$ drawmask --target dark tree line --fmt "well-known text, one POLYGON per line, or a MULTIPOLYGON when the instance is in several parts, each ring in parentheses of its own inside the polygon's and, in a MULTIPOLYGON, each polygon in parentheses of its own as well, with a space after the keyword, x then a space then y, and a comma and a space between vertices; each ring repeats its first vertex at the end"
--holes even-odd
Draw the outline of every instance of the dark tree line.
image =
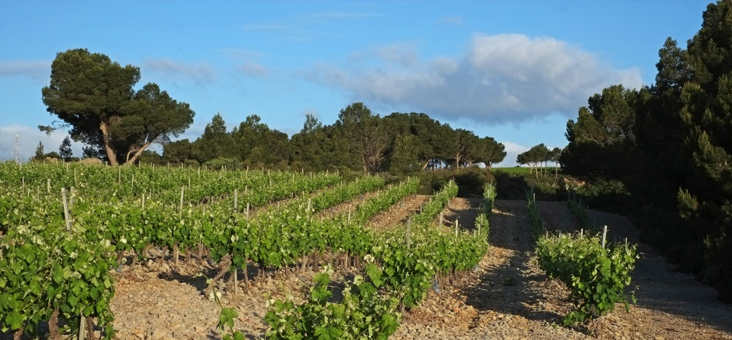
POLYGON ((312 115, 307 115, 302 130, 290 138, 282 132, 271 129, 256 115, 251 116, 229 132, 222 117, 218 113, 206 127, 202 136, 194 141, 182 140, 168 143, 164 146, 162 158, 150 155, 142 160, 176 164, 203 164, 211 166, 259 166, 316 170, 348 169, 369 172, 388 171, 398 173, 410 173, 426 169, 428 165, 437 162, 463 167, 482 162, 488 167, 503 160, 506 154, 502 144, 489 137, 479 137, 467 130, 451 128, 448 124, 443 124, 422 113, 393 113, 384 117, 373 114, 364 103, 354 103, 340 111, 337 121, 331 125, 325 125, 312 115))
POLYGON ((686 50, 669 37, 660 50, 655 84, 636 90, 626 89, 619 85, 609 87, 589 99, 588 106, 580 108, 577 120, 568 121, 566 134, 569 144, 561 156, 564 171, 571 174, 602 177, 621 181, 630 194, 629 207, 635 211, 636 224, 643 229, 646 240, 662 248, 671 260, 680 264, 681 268, 697 273, 701 279, 716 286, 723 301, 732 302, 732 1, 724 0, 709 5, 703 15, 703 25, 694 37, 688 41, 686 50))

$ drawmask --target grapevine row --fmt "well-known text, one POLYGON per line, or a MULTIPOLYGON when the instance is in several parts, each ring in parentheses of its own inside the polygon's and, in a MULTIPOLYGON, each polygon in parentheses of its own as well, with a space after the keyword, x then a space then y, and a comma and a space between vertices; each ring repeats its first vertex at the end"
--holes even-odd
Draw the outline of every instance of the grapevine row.
MULTIPOLYGON (((537 244, 536 253, 539 265, 549 277, 560 279, 570 290, 574 308, 563 320, 567 326, 603 315, 613 310, 617 302, 625 303, 627 310, 629 301, 635 302, 634 293, 628 298, 625 293, 625 288, 631 283, 631 274, 635 266, 635 261, 638 257, 637 246, 626 243, 612 243, 605 245, 600 235, 587 233, 548 235, 544 229, 533 195, 527 192, 527 204, 529 211, 529 218, 537 244)), ((582 214, 583 210, 577 206, 582 214)))

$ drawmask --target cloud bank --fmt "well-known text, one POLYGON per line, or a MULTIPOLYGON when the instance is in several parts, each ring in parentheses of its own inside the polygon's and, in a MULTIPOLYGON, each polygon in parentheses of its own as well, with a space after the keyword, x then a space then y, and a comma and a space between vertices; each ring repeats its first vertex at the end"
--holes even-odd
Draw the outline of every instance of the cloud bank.
MULTIPOLYGON (((34 128, 27 126, 14 124, 12 125, 0 126, 0 161, 15 159, 16 139, 16 135, 18 136, 17 145, 18 160, 25 162, 35 154, 35 151, 40 141, 44 146, 44 152, 47 153, 54 151, 59 152, 59 148, 63 140, 68 134, 66 131, 60 130, 55 131, 48 136, 45 132, 39 131, 38 128, 34 128)), ((78 157, 82 157, 82 143, 77 143, 72 140, 72 148, 73 156, 78 157)))
POLYGON ((354 101, 362 101, 369 105, 407 111, 421 111, 440 118, 452 120, 465 119, 487 125, 524 122, 543 118, 556 113, 572 116, 576 114, 578 107, 586 104, 588 97, 610 85, 619 84, 635 89, 642 85, 640 73, 637 69, 618 70, 604 62, 595 55, 569 43, 548 37, 530 37, 519 34, 505 34, 493 35, 475 34, 464 53, 456 57, 439 57, 422 61, 412 44, 398 43, 364 52, 353 53, 342 65, 321 63, 302 73, 305 78, 319 84, 345 90, 354 101))
POLYGON ((13 76, 23 76, 39 81, 46 81, 50 77, 51 71, 51 62, 47 61, 0 61, 0 77, 13 76))
POLYGON ((181 86, 188 84, 192 84, 198 87, 213 83, 216 79, 216 69, 207 62, 195 63, 184 63, 175 61, 168 59, 148 59, 143 62, 142 71, 143 75, 149 72, 175 84, 181 86))

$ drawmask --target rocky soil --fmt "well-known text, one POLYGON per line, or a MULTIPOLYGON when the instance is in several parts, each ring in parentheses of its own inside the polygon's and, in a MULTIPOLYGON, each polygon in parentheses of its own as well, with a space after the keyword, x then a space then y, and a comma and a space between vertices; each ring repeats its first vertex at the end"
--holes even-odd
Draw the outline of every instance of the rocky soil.
MULTIPOLYGON (((569 310, 568 290, 557 281, 548 279, 537 266, 524 202, 498 200, 491 218, 490 249, 476 269, 451 283, 430 291, 420 307, 404 313, 401 325, 391 339, 650 339, 654 340, 679 339, 732 340, 732 306, 716 302, 714 290, 697 282, 689 275, 678 273, 646 245, 639 246, 643 254, 634 273, 633 284, 638 286, 638 303, 627 312, 619 305, 614 312, 584 326, 570 328, 560 327, 562 318, 569 310)), ((217 270, 209 265, 202 266, 192 261, 182 260, 177 264, 159 259, 120 268, 115 285, 116 293, 111 305, 115 316, 116 339, 221 339, 222 335, 217 326, 221 306, 204 295, 207 277, 213 277, 217 270)), ((290 294, 302 302, 308 291, 315 273, 311 268, 304 271, 294 269, 268 273, 246 286, 240 281, 238 294, 228 293, 223 295, 221 304, 226 307, 235 307, 239 314, 234 327, 251 339, 263 339, 267 327, 263 320, 269 299, 281 299, 290 294)), ((538 202, 547 229, 571 231, 575 223, 564 204, 556 202, 538 202)), ((459 219, 461 228, 472 228, 480 200, 455 198, 444 214, 446 227, 453 227, 447 223, 459 219)), ((393 209, 375 218, 375 227, 380 228, 404 221, 426 200, 417 194, 393 209)), ((611 238, 637 240, 637 233, 628 221, 619 216, 592 211, 592 216, 598 224, 608 224, 611 238)), ((356 268, 339 268, 333 276, 332 285, 336 288, 356 272, 356 268)), ((249 278, 257 275, 256 269, 249 266, 249 278)), ((9 338, 7 333, 0 338, 9 338)))

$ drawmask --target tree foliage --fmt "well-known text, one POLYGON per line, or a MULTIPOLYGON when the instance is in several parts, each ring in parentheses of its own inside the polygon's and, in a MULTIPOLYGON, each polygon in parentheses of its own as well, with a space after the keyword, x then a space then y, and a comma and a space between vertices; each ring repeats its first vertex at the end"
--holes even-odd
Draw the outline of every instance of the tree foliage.
POLYGON ((73 152, 71 148, 71 141, 69 136, 66 136, 62 142, 59 148, 59 154, 61 158, 65 161, 69 161, 71 160, 73 156, 73 152))
MULTIPOLYGON (((140 79, 140 68, 129 65, 123 67, 105 55, 97 53, 91 53, 85 49, 73 49, 58 54, 53 62, 50 85, 42 89, 42 97, 49 113, 57 116, 65 127, 69 127, 71 136, 87 145, 89 155, 103 155, 112 165, 132 163, 154 142, 165 143, 171 136, 179 136, 192 122, 195 114, 186 103, 176 101, 154 83, 147 84, 135 93, 133 87, 140 79)), ((41 126, 41 130, 50 131, 60 126, 41 126)))
POLYGON ((350 105, 339 112, 337 124, 343 130, 345 139, 354 155, 359 158, 364 171, 372 173, 380 171, 384 160, 386 156, 385 153, 389 142, 386 128, 382 121, 378 115, 372 115, 371 110, 362 103, 358 102, 350 105))
POLYGON ((732 1, 720 1, 709 5, 703 15, 702 27, 683 50, 672 38, 667 39, 660 50, 655 84, 638 90, 628 90, 615 85, 590 98, 588 107, 581 108, 577 122, 568 121, 566 134, 569 144, 560 159, 568 173, 579 175, 593 175, 622 181, 635 199, 627 203, 637 211, 637 221, 647 241, 661 247, 668 257, 683 269, 692 271, 717 287, 723 300, 732 302, 732 222, 732 1))

